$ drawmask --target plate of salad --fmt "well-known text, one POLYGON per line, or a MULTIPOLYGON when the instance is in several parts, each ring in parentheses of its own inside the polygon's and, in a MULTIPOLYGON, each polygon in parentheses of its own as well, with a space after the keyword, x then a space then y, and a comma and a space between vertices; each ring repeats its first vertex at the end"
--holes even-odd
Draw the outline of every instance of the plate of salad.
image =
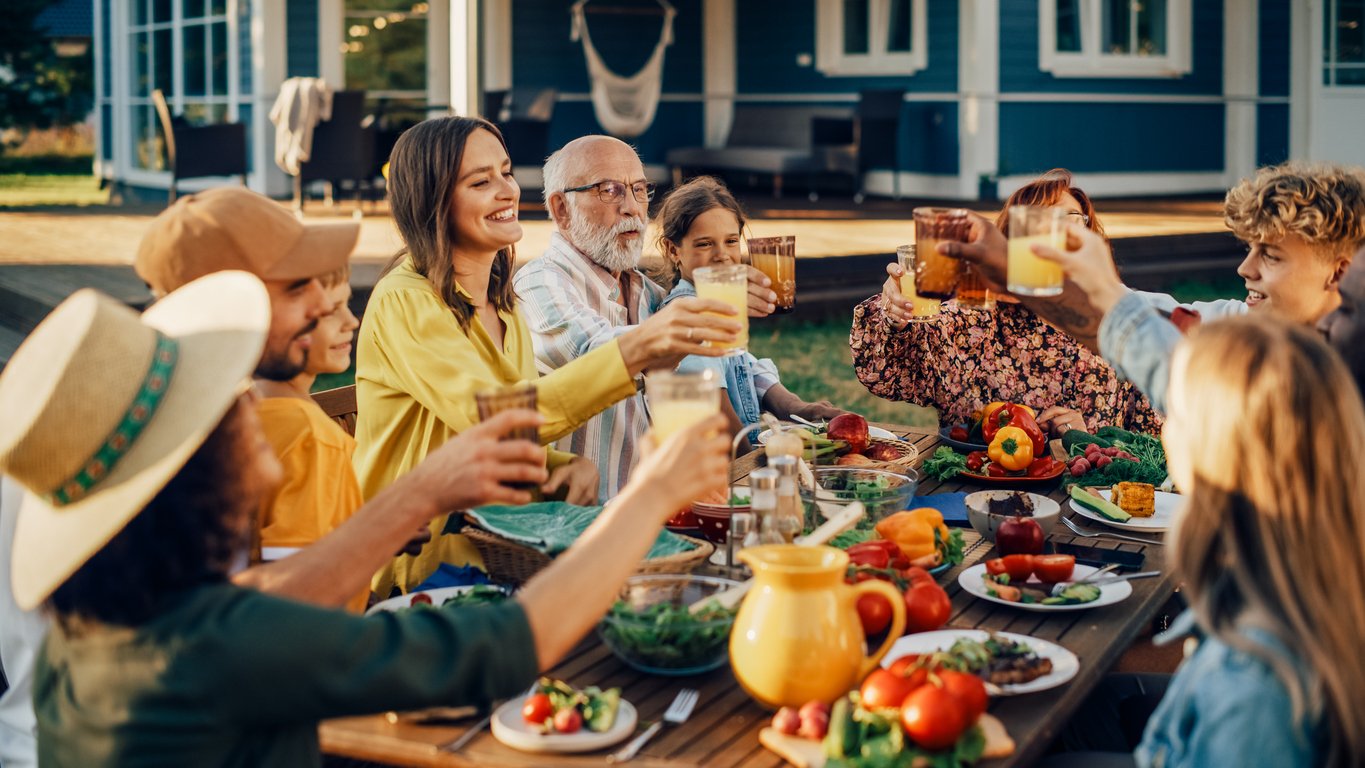
POLYGON ((419 591, 391 598, 377 603, 366 611, 366 615, 372 615, 380 612, 405 610, 409 608, 425 606, 440 607, 447 603, 458 604, 483 604, 502 601, 508 597, 508 592, 500 587, 489 585, 446 587, 419 591))
MULTIPOLYGON (((1053 579, 1057 574, 1048 573, 1049 566, 1033 568, 1026 576, 1020 569, 1024 564, 1011 562, 1005 557, 966 568, 959 575, 958 582, 965 591, 980 599, 1011 606, 1022 610, 1040 612, 1061 612, 1092 609, 1120 602, 1132 594, 1132 586, 1126 581, 1099 585, 1075 584, 1065 589, 1057 596, 1050 594, 1056 581, 1041 580, 1039 573, 1053 579), (1009 567, 1017 569, 1012 574, 1008 572, 1009 567)), ((1061 581, 1080 581, 1099 569, 1086 565, 1075 565, 1073 556, 1065 555, 1045 555, 1040 558, 1069 559, 1073 568, 1061 581)))
POLYGON ((619 687, 605 690, 592 686, 580 690, 562 681, 542 677, 532 692, 507 701, 495 711, 490 720, 490 730, 495 738, 512 748, 529 752, 574 753, 598 750, 614 745, 633 734, 639 717, 632 704, 621 697, 619 687))

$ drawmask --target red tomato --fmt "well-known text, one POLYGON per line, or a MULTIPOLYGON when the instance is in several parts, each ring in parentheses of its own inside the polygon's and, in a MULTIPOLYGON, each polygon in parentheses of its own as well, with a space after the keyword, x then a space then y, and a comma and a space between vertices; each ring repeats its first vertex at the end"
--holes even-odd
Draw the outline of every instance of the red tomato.
POLYGON ((566 707, 555 713, 553 720, 554 730, 559 733, 571 734, 580 730, 582 726, 583 722, 582 716, 576 707, 566 707))
POLYGON ((898 708, 915 687, 911 679, 898 675, 887 669, 877 669, 864 680, 859 692, 863 706, 870 709, 887 708, 898 708))
POLYGON ((912 654, 901 657, 893 662, 889 668, 892 673, 905 678, 909 681, 911 690, 925 684, 928 680, 928 676, 931 670, 927 664, 922 665, 920 661, 923 657, 919 654, 912 654))
POLYGON ((949 438, 961 442, 966 442, 969 437, 969 430, 963 425, 953 426, 949 431, 949 438))
POLYGON ((890 604, 884 597, 874 594, 865 594, 859 597, 856 605, 859 618, 866 636, 872 636, 882 632, 889 626, 892 618, 892 608, 890 604))
POLYGON ((905 592, 906 612, 906 633, 931 631, 939 628, 947 621, 951 613, 951 602, 945 591, 935 583, 918 583, 913 585, 905 592))
POLYGON ((423 593, 417 593, 412 595, 410 602, 410 606, 415 606, 420 604, 433 605, 433 600, 429 594, 423 593))
POLYGON ((993 477, 1006 477, 1008 472, 999 464, 992 462, 986 466, 988 476, 993 477))
POLYGON ((924 568, 917 566, 911 566, 901 571, 901 576, 912 586, 922 583, 933 584, 937 584, 935 578, 924 568))
POLYGON ((1039 579, 1045 582, 1059 582, 1069 580, 1073 574, 1075 562, 1075 557, 1071 555, 1052 554, 1054 555, 1039 555, 1033 556, 1033 570, 1039 579))
POLYGON ((942 670, 936 674, 946 691, 959 699, 966 708, 968 716, 968 723, 974 723, 985 711, 990 700, 983 680, 976 675, 952 670, 942 670))
POLYGON ((1001 575, 1006 573, 1005 563, 1003 558, 994 558, 985 561, 986 572, 990 575, 1001 575))
POLYGON ((901 708, 901 722, 906 732, 916 744, 930 750, 943 750, 953 745, 970 724, 967 709, 963 702, 940 686, 930 684, 922 686, 907 696, 901 708))
POLYGON ((541 693, 528 697, 522 708, 523 719, 528 723, 541 725, 554 714, 552 703, 548 695, 541 693))
POLYGON ((1034 556, 1027 554, 1011 554, 1002 558, 1005 572, 1009 575, 1011 582, 1026 581, 1033 572, 1034 564, 1034 556))

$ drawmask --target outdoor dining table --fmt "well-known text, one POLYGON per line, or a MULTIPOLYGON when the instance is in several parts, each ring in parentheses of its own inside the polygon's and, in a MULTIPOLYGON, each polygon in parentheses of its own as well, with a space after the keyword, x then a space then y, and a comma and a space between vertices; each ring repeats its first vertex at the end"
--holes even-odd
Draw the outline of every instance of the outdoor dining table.
MULTIPOLYGON (((992 556, 993 547, 969 528, 964 530, 966 561, 938 578, 952 599, 952 614, 945 628, 1007 631, 1057 643, 1076 654, 1081 666, 1074 680, 1047 691, 992 700, 989 711, 1002 721, 1018 747, 1010 757, 983 761, 984 768, 1032 765, 1046 750, 1078 708, 1144 627, 1151 623, 1176 588, 1172 576, 1166 571, 1164 546, 1120 542, 1101 538, 1077 539, 1060 527, 1049 540, 1144 553, 1143 570, 1162 570, 1161 577, 1131 582, 1133 594, 1122 602, 1089 610, 1051 613, 1030 612, 974 598, 958 585, 958 572, 992 556)), ((656 676, 634 671, 617 658, 592 634, 547 674, 578 685, 621 686, 623 697, 637 706, 641 729, 661 716, 681 687, 699 688, 701 698, 691 718, 681 725, 665 727, 631 762, 644 768, 688 766, 777 767, 785 761, 759 744, 758 732, 771 721, 772 712, 755 702, 741 689, 728 666, 706 674, 684 678, 656 676)), ((555 766, 603 765, 610 750, 577 755, 524 753, 503 745, 485 730, 455 752, 446 747, 477 722, 473 719, 448 725, 393 723, 381 715, 328 720, 319 727, 322 750, 329 754, 398 765, 433 766, 555 766)), ((919 449, 916 467, 940 445, 939 435, 931 430, 881 424, 919 449)), ((921 476, 919 494, 981 490, 981 486, 965 482, 940 482, 921 476)), ((732 475, 741 481, 754 468, 756 453, 736 460, 732 475)), ((1064 515, 1071 515, 1065 491, 1057 488, 1048 495, 1062 504, 1064 515)), ((1074 515, 1074 521, 1093 530, 1089 520, 1074 515)))

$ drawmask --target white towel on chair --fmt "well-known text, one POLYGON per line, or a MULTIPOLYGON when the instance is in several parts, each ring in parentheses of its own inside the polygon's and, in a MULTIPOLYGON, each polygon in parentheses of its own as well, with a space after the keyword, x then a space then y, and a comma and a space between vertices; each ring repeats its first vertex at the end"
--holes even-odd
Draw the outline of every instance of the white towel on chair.
POLYGON ((290 176, 298 175, 301 164, 310 158, 313 132, 317 123, 331 118, 332 93, 326 82, 318 77, 288 78, 282 83, 280 92, 269 114, 269 119, 276 125, 275 163, 290 176))

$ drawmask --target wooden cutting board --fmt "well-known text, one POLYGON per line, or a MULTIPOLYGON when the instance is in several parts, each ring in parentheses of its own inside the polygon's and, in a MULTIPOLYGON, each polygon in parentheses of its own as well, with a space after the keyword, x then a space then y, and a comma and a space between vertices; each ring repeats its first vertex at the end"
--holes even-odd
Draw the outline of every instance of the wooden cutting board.
MULTIPOLYGON (((823 768, 826 761, 821 742, 781 733, 769 726, 760 731, 759 739, 763 746, 772 751, 797 768, 823 768)), ((983 758, 1006 757, 1014 752, 1015 744, 1000 720, 986 712, 979 721, 986 741, 983 758)))

